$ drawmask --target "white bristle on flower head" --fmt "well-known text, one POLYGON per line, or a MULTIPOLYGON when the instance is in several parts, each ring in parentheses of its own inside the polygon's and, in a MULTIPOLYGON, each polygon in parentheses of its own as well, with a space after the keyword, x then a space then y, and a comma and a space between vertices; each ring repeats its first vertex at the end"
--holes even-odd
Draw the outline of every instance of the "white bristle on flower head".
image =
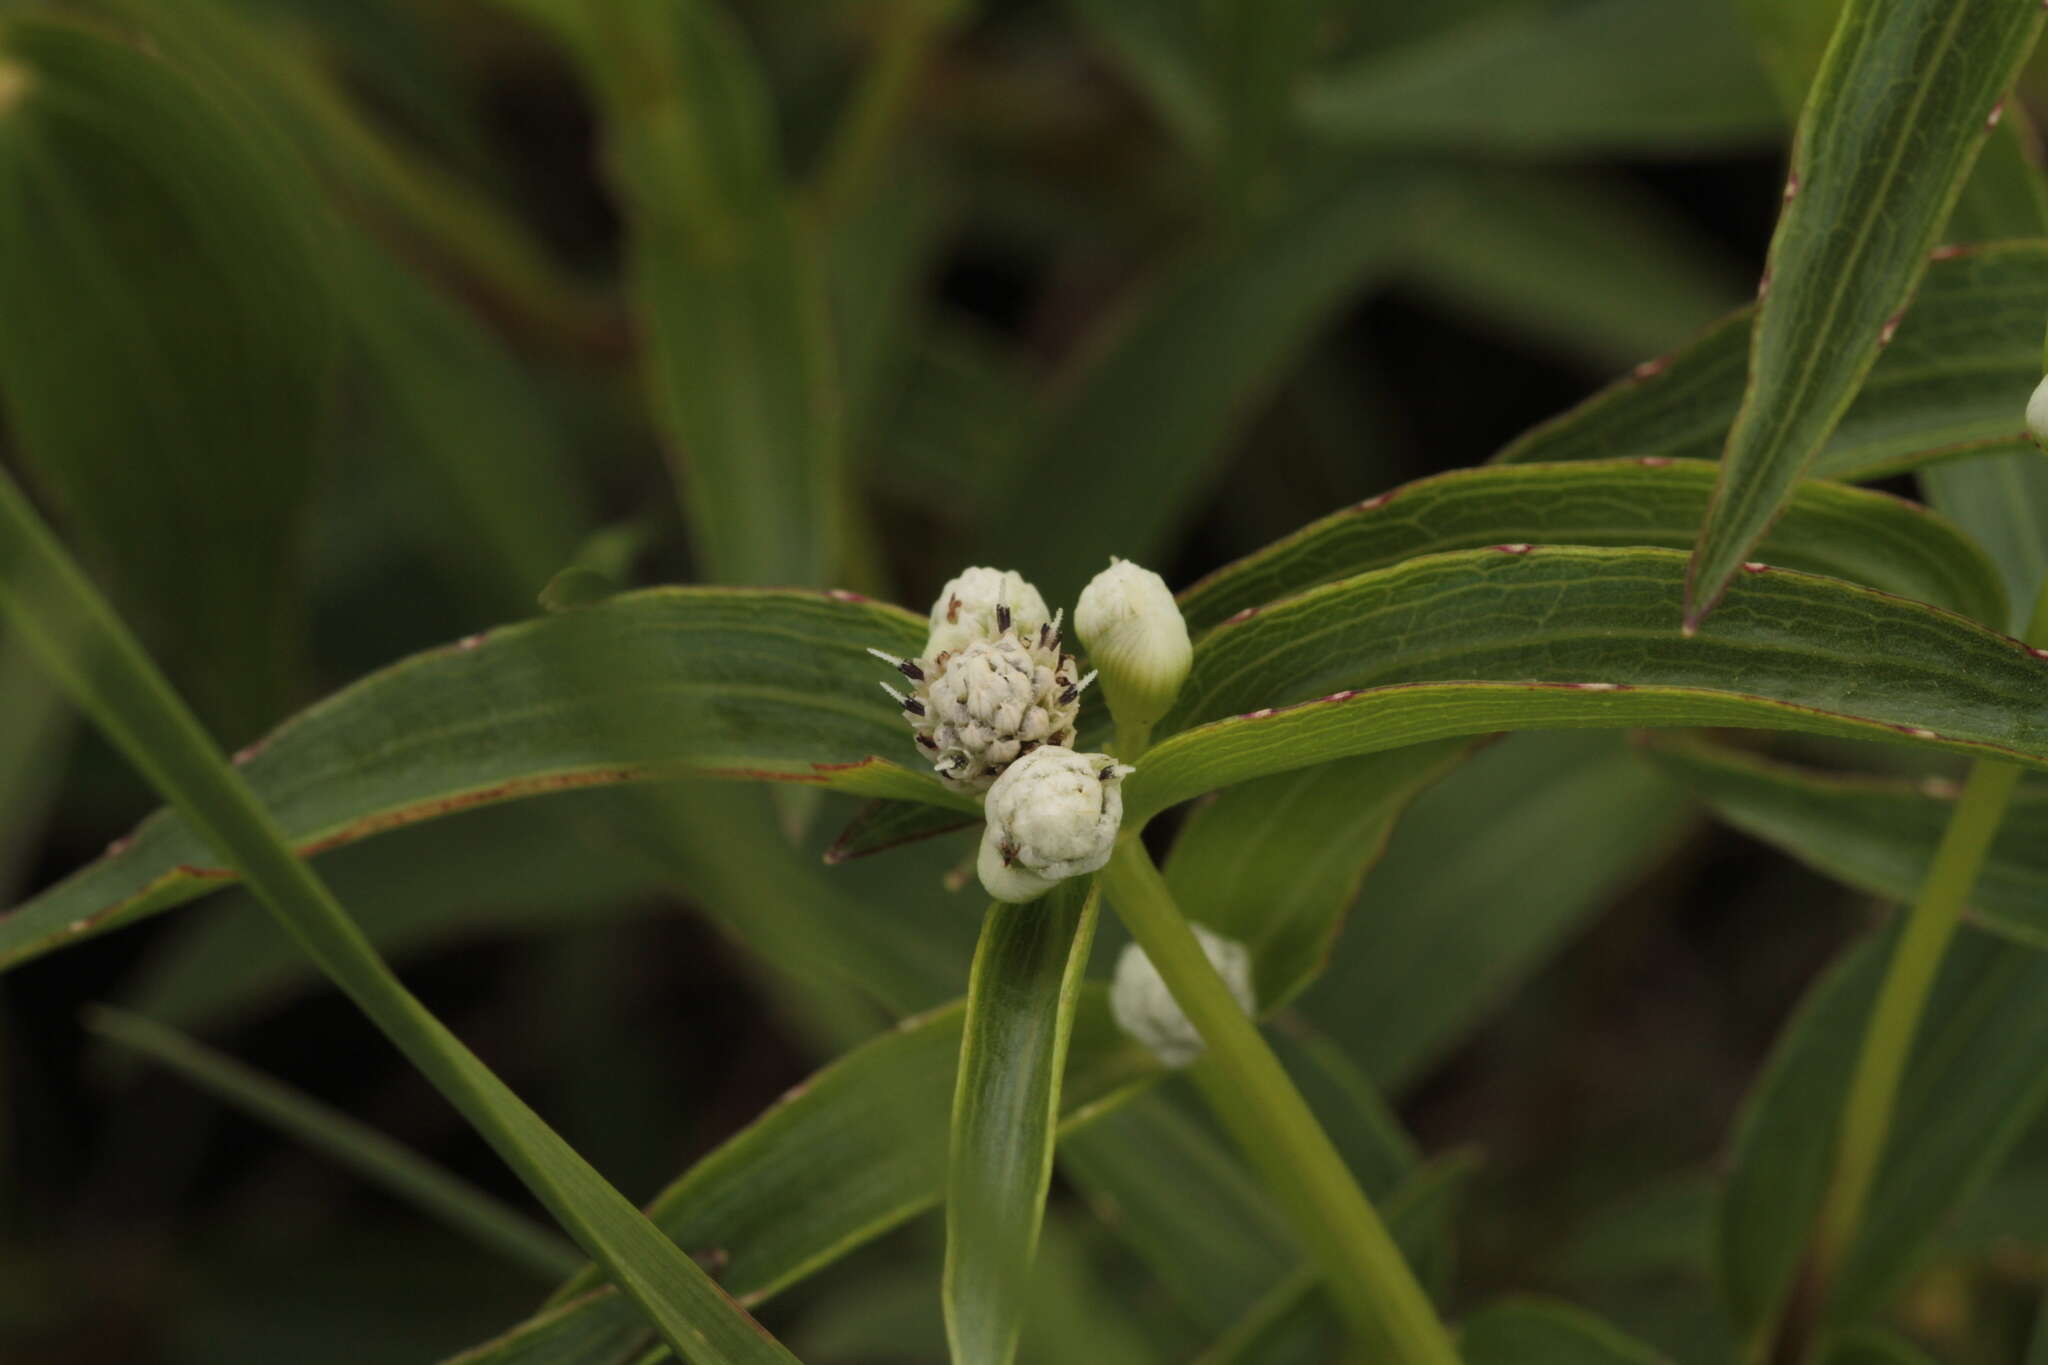
MULTIPOLYGON (((1111 991, 1111 1013, 1121 1029, 1151 1050, 1165 1066, 1176 1068, 1190 1064, 1205 1050, 1201 1036, 1172 995, 1151 958, 1134 942, 1125 947, 1115 970, 1111 991)), ((1246 1015, 1255 1014, 1256 1002, 1250 955, 1246 946, 1219 934, 1198 923, 1189 923, 1204 953, 1246 1015)))
POLYGON ((985 806, 987 820, 977 862, 978 875, 992 898, 1007 902, 1029 901, 1046 893, 1061 880, 1101 869, 1111 856, 1122 818, 1121 781, 1134 770, 1105 755, 1077 753, 1065 747, 1040 747, 1014 761, 988 791, 985 806))

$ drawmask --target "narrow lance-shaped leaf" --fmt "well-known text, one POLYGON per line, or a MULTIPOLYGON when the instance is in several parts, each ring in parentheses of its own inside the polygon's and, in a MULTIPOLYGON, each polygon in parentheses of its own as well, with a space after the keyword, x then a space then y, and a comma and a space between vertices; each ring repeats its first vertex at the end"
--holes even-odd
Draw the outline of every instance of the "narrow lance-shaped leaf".
MULTIPOLYGON (((2039 377, 2041 318, 2048 313, 2048 242, 2022 241, 1938 249, 1910 306, 1848 409, 1820 447, 1808 472, 1815 477, 1864 480, 1904 472, 1931 462, 1991 453, 2030 451, 2023 420, 2026 401, 2039 377)), ((1731 316, 1685 347, 1639 365, 1633 373, 1508 444, 1493 459, 1503 463, 1543 463, 1642 455, 1718 459, 1743 400, 1756 311, 1753 306, 1731 316)))
POLYGON ((1496 1303, 1469 1317, 1460 1327, 1459 1346, 1467 1365, 1659 1365, 1660 1355, 1589 1313, 1564 1303, 1521 1297, 1496 1303))
POLYGON ((459 1179, 359 1121, 241 1063, 146 1018, 96 1006, 85 1016, 89 1030, 146 1056, 324 1154, 523 1269, 552 1281, 575 1270, 582 1260, 573 1246, 492 1196, 459 1179))
POLYGON ((310 177, 165 63, 71 25, 16 18, 0 28, 0 390, 24 469, 33 473, 211 721, 245 735, 281 712, 299 653, 298 553, 314 472, 312 456, 331 348, 331 300, 321 262, 310 177))
MULTIPOLYGON (((1704 743, 1660 742, 1643 746, 1644 757, 1706 803, 1720 819, 1847 884, 1903 903, 1920 890, 1961 789, 1949 778, 1914 779, 1842 775, 1813 771, 1704 743)), ((2048 949, 2048 785, 2029 781, 2016 790, 1971 893, 1971 918, 1985 929, 2017 941, 2048 949)))
POLYGON ((1510 544, 1483 551, 1438 555, 1331 584, 1218 627, 1198 642, 1194 667, 1159 741, 1126 787, 1127 819, 1139 820, 1208 789, 1353 753, 1501 729, 1740 725, 1925 745, 2048 768, 2048 655, 1947 613, 1833 580, 1757 565, 1741 577, 1727 621, 1689 640, 1676 629, 1684 556, 1657 549, 1587 549, 1510 544))
POLYGON ((1027 1290, 1048 1188, 1075 1008, 1092 941, 1100 897, 1092 877, 1071 879, 1037 902, 991 905, 970 979, 947 1166, 947 1247, 943 1288, 947 1334, 954 1365, 1007 1365, 1014 1355, 1028 1302, 1027 1290))
MULTIPOLYGON (((1202 578, 1178 596, 1191 630, 1200 632, 1234 615, 1339 579, 1394 566, 1423 555, 1515 543, 1683 548, 1690 545, 1717 475, 1709 462, 1648 456, 1639 459, 1459 470, 1403 485, 1338 511, 1202 578)), ((1968 537, 1919 506, 1890 496, 1824 483, 1803 484, 1758 555, 1770 564, 1842 578, 1960 612, 1987 624, 2002 626, 2007 612, 1997 572, 1968 537)))
POLYGON ((242 871, 276 917, 373 1022, 471 1123, 686 1361, 694 1365, 776 1365, 794 1358, 735 1306, 699 1268, 560 1138, 398 981, 311 868, 295 855, 277 824, 40 520, 10 477, 0 476, 0 613, 37 648, 83 710, 194 826, 217 855, 242 871))
POLYGON ((1685 620, 1691 630, 1713 609, 1848 407, 1914 291, 2002 97, 2042 26, 2042 8, 2029 0, 1850 0, 1813 85, 1797 132, 1786 200, 1766 265, 1766 286, 1752 346, 1748 388, 1724 454, 1722 479, 1689 568, 1685 620))
MULTIPOLYGON (((921 647, 926 624, 905 612, 845 595, 772 590, 662 589, 621 596, 601 605, 497 630, 396 664, 319 704, 243 754, 238 766, 297 848, 312 854, 403 825, 505 799, 629 781, 697 774, 780 780, 961 807, 969 805, 928 774, 874 755, 900 755, 906 764, 923 767, 893 704, 874 684, 888 669, 864 651, 869 644, 907 654, 921 647)), ((155 815, 98 861, 0 919, 0 963, 14 962, 200 895, 232 877, 180 816, 155 815)))

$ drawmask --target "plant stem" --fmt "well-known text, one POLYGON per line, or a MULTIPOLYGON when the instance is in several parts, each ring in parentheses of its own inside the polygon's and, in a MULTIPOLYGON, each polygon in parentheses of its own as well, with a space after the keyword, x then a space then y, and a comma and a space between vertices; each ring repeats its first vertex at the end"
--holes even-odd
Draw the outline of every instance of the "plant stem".
MULTIPOLYGON (((2018 767, 1981 760, 1973 764, 1929 870, 1907 918, 1872 1011, 1840 1123, 1835 1166, 1817 1226, 1811 1260, 1811 1303, 1817 1308, 1853 1244, 1888 1139, 1901 1080, 1939 967, 2022 772, 2018 767)), ((2048 582, 2043 584, 2026 637, 2034 645, 2048 644, 2048 582)))
POLYGON ((1445 1328, 1381 1220, 1275 1056, 1210 964, 1140 839, 1133 833, 1123 837, 1102 876, 1111 902, 1207 1045, 1206 1056, 1190 1071, 1209 1104, 1281 1203, 1328 1283, 1330 1294, 1363 1346, 1389 1349, 1385 1358, 1414 1365, 1456 1365, 1458 1358, 1445 1328))
POLYGON ((838 120, 818 173, 816 196, 822 215, 829 219, 851 212, 868 191, 877 165, 908 107, 916 78, 953 7, 938 0, 897 0, 879 39, 879 49, 868 64, 846 112, 838 120))

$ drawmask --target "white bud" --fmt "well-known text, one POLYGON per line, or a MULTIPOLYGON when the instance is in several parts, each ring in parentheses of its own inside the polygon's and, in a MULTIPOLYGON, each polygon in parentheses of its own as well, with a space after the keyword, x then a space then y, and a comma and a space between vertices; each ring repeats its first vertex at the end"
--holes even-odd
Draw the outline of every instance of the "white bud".
POLYGON ((2048 378, 2044 378, 2031 394, 2026 411, 2026 425, 2036 444, 2048 451, 2048 378))
POLYGON ((1162 718, 1171 707, 1190 669, 1192 651, 1186 623, 1163 578, 1129 561, 1113 559, 1110 567, 1097 575, 1081 593, 1073 622, 1105 689, 1112 712, 1121 723, 1149 726, 1162 718))
MULTIPOLYGON (((1165 1066, 1178 1068, 1193 1062, 1205 1048, 1198 1031, 1178 1005, 1153 962, 1135 942, 1125 946, 1115 971, 1110 1001, 1113 1017, 1122 1029, 1153 1052, 1165 1066)), ((1192 922, 1189 926, 1235 1000, 1248 1016, 1256 1011, 1250 954, 1245 946, 1192 922)))
POLYGON ((930 615, 930 634, 923 654, 927 657, 959 651, 976 642, 994 639, 1012 628, 1027 641, 1052 618, 1039 591, 1017 572, 972 566, 947 583, 933 605, 930 615))
POLYGON ((1024 902, 1043 895, 1061 880, 1100 869, 1110 858, 1122 818, 1121 780, 1134 770, 1106 755, 1077 753, 1067 748, 1047 746, 1035 749, 1014 761, 988 790, 985 805, 987 821, 977 863, 979 877, 992 898, 1007 902, 1024 902))

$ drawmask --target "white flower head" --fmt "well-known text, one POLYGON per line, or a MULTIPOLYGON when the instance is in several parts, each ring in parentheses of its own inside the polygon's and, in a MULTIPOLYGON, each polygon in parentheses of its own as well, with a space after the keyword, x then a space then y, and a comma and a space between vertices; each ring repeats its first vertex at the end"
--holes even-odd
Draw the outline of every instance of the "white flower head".
MULTIPOLYGON (((1110 1002, 1113 1016, 1123 1031, 1145 1045, 1165 1066, 1176 1068, 1191 1064, 1204 1050, 1203 1040, 1172 995, 1153 962, 1135 942, 1125 946, 1115 969, 1110 1002)), ((1246 946, 1192 922, 1189 927, 1240 1007, 1250 1016, 1256 1010, 1250 954, 1246 946)))
POLYGON ((987 820, 977 862, 978 875, 991 897, 1004 902, 1024 902, 1044 894, 1061 880, 1100 869, 1110 858, 1122 818, 1121 780, 1134 770, 1103 754, 1078 753, 1068 748, 1045 746, 1016 759, 989 789, 985 804, 987 820))
POLYGON ((1112 710, 1120 722, 1151 725, 1169 711, 1189 671, 1193 655, 1186 623, 1162 577, 1133 563, 1113 558, 1110 567, 1097 575, 1082 592, 1075 611, 1074 626, 1100 676, 1112 710))
POLYGON ((2044 378, 2031 395, 2026 408, 2026 425, 2036 444, 2048 451, 2048 378, 2044 378))
POLYGON ((1014 628, 1021 639, 1028 639, 1053 618, 1038 590, 1017 572, 971 566, 944 586, 930 612, 930 633, 923 653, 927 657, 959 652, 977 641, 993 640, 1014 628))
MULTIPOLYGON (((952 787, 984 792, 1016 759, 1046 745, 1070 745, 1075 737, 1081 695, 1095 677, 1081 674, 1073 657, 1061 651, 1061 616, 1034 622, 1000 604, 990 608, 1001 629, 987 638, 975 638, 956 650, 942 649, 909 660, 874 649, 868 651, 896 668, 913 685, 908 695, 885 681, 882 686, 904 711, 916 742, 931 760, 935 772, 952 787)), ((996 571, 976 569, 962 575, 955 583, 996 571)), ((968 622, 969 607, 962 605, 959 625, 968 622)), ((942 624, 944 601, 933 615, 942 624)), ((1038 594, 1024 585, 1034 603, 1038 594)))

